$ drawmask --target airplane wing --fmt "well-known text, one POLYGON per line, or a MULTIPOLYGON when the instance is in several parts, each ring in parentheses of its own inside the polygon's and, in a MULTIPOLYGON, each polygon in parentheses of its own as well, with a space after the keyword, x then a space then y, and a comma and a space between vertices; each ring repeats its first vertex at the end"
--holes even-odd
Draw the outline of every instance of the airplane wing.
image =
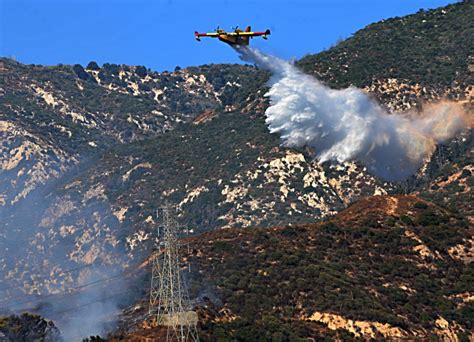
POLYGON ((215 37, 219 36, 219 33, 215 32, 202 33, 196 32, 195 33, 195 37, 207 37, 205 36, 211 37, 215 37))
POLYGON ((232 32, 226 33, 227 35, 232 36, 247 36, 251 37, 256 36, 265 36, 270 34, 270 30, 268 30, 264 32, 254 32, 248 31, 250 32, 245 31, 239 32, 232 32))

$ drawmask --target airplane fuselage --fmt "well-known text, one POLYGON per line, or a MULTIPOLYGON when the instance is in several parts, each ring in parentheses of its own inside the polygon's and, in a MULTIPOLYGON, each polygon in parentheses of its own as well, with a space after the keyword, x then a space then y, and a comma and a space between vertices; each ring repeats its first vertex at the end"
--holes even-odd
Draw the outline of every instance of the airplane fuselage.
POLYGON ((230 45, 234 45, 247 46, 249 45, 249 37, 239 36, 231 36, 224 34, 223 35, 219 35, 218 38, 221 41, 226 43, 230 45))
POLYGON ((218 29, 214 32, 203 33, 195 32, 195 36, 196 40, 200 41, 201 37, 206 37, 217 38, 221 41, 226 43, 232 46, 235 45, 245 46, 249 45, 250 39, 256 37, 260 36, 265 39, 267 39, 267 35, 270 35, 270 29, 263 32, 252 32, 250 26, 248 26, 245 31, 239 30, 241 29, 236 29, 232 32, 227 32, 221 29, 218 29))

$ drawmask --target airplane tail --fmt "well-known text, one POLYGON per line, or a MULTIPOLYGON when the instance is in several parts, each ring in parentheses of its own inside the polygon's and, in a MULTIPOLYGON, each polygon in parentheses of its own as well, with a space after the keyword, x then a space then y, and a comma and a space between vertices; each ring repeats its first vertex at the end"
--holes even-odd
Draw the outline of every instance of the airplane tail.
POLYGON ((245 30, 245 32, 251 32, 251 26, 247 26, 245 30))
POLYGON ((200 36, 198 32, 199 31, 196 31, 194 32, 195 38, 197 41, 201 41, 200 36))

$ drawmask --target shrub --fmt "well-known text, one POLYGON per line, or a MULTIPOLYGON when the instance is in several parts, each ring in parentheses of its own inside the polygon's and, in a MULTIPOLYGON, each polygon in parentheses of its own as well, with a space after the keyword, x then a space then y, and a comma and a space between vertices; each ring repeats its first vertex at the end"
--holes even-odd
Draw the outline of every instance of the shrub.
POLYGON ((438 225, 447 221, 445 217, 438 215, 433 211, 431 210, 425 210, 417 217, 416 222, 418 224, 422 226, 438 225))
POLYGON ((143 78, 144 77, 147 75, 147 71, 146 67, 142 66, 137 66, 135 70, 135 73, 139 76, 143 78))
POLYGON ((116 64, 106 63, 103 65, 103 69, 111 74, 118 74, 120 70, 120 66, 116 64))
POLYGON ((83 68, 80 64, 76 64, 73 66, 73 70, 80 79, 85 80, 89 79, 90 77, 90 76, 83 68))
POLYGON ((405 215, 401 215, 400 218, 400 219, 404 224, 409 225, 413 225, 413 222, 411 218, 405 215))
POLYGON ((419 209, 427 209, 428 207, 426 203, 421 202, 417 202, 414 204, 414 208, 419 209))
POLYGON ((86 68, 86 69, 93 70, 100 70, 100 68, 96 62, 94 61, 90 61, 92 62, 89 62, 86 68))

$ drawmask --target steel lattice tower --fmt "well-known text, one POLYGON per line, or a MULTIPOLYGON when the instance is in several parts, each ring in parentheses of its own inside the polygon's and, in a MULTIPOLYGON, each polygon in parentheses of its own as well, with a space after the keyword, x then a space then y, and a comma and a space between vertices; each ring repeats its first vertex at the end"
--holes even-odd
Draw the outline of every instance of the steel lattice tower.
POLYGON ((180 342, 189 341, 199 341, 197 330, 197 314, 191 307, 187 290, 181 272, 179 252, 178 230, 178 226, 172 214, 172 209, 167 203, 161 208, 162 214, 162 222, 157 229, 160 238, 160 226, 162 229, 162 240, 157 252, 153 255, 153 260, 151 284, 149 310, 149 315, 155 320, 159 326, 164 326, 167 330, 166 341, 176 341, 180 342))

